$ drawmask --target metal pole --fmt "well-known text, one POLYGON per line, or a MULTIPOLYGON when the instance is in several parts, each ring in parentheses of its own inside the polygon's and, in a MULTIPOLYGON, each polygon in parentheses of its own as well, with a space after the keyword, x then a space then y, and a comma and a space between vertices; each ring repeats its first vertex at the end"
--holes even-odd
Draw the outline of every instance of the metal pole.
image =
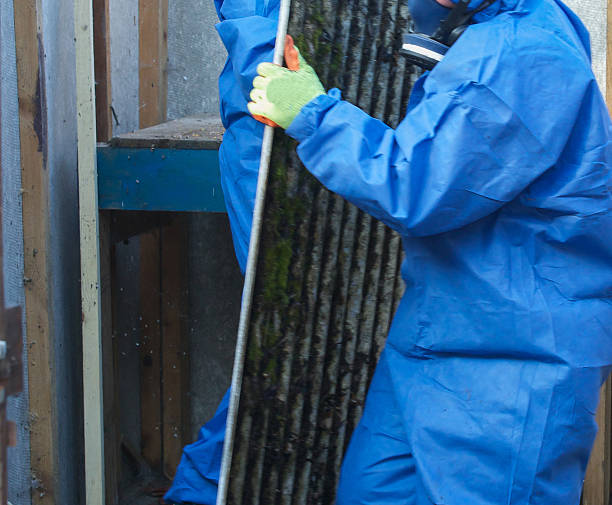
POLYGON ((96 127, 94 73, 93 14, 91 0, 74 0, 75 29, 78 169, 79 194, 81 273, 83 365, 84 415, 85 467, 86 505, 105 505, 104 443, 101 328, 101 314, 98 205, 96 154, 96 127))
MULTIPOLYGON (((259 250, 269 169, 274 133, 274 128, 266 126, 264 130, 256 195, 246 271, 242 297, 242 303, 233 371, 231 386, 231 392, 228 412, 221 470, 216 505, 226 505, 236 426, 243 375, 248 333, 259 250)), ((273 62, 279 65, 283 64, 284 49, 289 19, 291 0, 281 0, 276 41, 273 62)))

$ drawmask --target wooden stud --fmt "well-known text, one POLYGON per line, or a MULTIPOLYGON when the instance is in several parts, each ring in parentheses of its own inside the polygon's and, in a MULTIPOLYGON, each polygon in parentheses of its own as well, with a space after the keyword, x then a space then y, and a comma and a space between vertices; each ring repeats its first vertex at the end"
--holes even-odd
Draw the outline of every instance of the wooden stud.
POLYGON ((98 142, 106 142, 111 139, 113 130, 111 78, 110 45, 109 0, 93 0, 94 32, 94 54, 96 89, 96 112, 97 138, 98 142))
POLYGON ((46 103, 44 80, 44 50, 42 46, 42 13, 41 0, 14 0, 14 11, 18 89, 23 200, 22 205, 23 218, 25 305, 29 377, 30 445, 31 468, 34 485, 32 496, 32 505, 53 505, 55 501, 55 482, 58 462, 56 456, 55 438, 56 413, 53 398, 52 385, 54 381, 54 361, 51 332, 49 286, 47 263, 49 232, 49 191, 47 161, 48 146, 47 142, 46 103))
POLYGON ((168 12, 168 0, 139 0, 139 81, 140 127, 144 128, 164 122, 167 116, 167 61, 168 57, 167 42, 168 12))
POLYGON ((162 228, 161 240, 162 304, 162 364, 163 460, 163 472, 169 478, 173 478, 179 463, 184 445, 190 440, 188 391, 189 387, 188 341, 186 337, 186 329, 183 323, 186 310, 185 268, 186 262, 186 222, 182 215, 172 223, 162 228))
POLYGON ((140 236, 140 281, 141 353, 141 429, 142 453, 144 458, 153 469, 161 470, 162 464, 162 425, 161 380, 162 366, 161 355, 162 349, 161 344, 160 281, 160 234, 158 222, 155 230, 140 236))
POLYGON ((121 466, 117 377, 117 357, 116 342, 113 331, 115 327, 113 319, 114 313, 113 265, 114 251, 111 229, 112 223, 112 212, 104 211, 99 215, 100 247, 101 312, 103 375, 103 407, 105 423, 104 428, 104 448, 106 505, 116 505, 119 501, 119 471, 121 466))
POLYGON ((93 13, 91 0, 74 0, 76 72, 77 136, 80 228, 83 371, 85 475, 85 497, 87 505, 105 505, 104 436, 102 362, 100 255, 96 155, 96 131, 93 32, 93 13))
MULTIPOLYGON (((140 273, 141 313, 143 320, 143 330, 141 390, 142 448, 144 458, 154 468, 161 470, 163 465, 163 430, 161 389, 162 385, 162 350, 160 288, 161 284, 160 271, 160 230, 158 224, 157 231, 140 236, 140 273)), ((146 128, 164 122, 167 116, 167 46, 168 0, 139 0, 139 119, 141 128, 146 128)))
MULTIPOLYGON (((120 458, 118 399, 118 391, 116 385, 116 346, 113 336, 112 269, 113 247, 111 236, 111 212, 101 212, 100 217, 100 268, 102 313, 101 330, 102 334, 104 419, 107 420, 104 429, 105 488, 107 505, 116 505, 118 501, 120 458)), ((112 136, 113 127, 111 107, 112 103, 110 54, 110 25, 109 0, 93 0, 95 89, 96 93, 96 129, 98 142, 109 142, 112 136)))

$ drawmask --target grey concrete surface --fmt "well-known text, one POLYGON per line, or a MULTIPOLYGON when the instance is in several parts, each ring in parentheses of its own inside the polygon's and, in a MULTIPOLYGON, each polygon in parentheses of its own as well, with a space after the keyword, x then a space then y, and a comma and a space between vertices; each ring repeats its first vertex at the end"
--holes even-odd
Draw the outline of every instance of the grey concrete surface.
POLYGON ((190 380, 192 435, 195 441, 197 432, 201 425, 212 417, 220 400, 230 384, 239 316, 242 287, 242 278, 235 258, 227 216, 222 214, 200 214, 192 216, 189 231, 190 240, 189 251, 189 291, 190 351, 191 369, 190 380))
POLYGON ((118 369, 117 374, 119 401, 119 418, 122 436, 135 448, 141 448, 140 375, 141 365, 140 344, 140 324, 139 303, 140 299, 139 260, 140 250, 138 238, 133 238, 128 241, 115 244, 115 261, 116 283, 113 290, 116 297, 114 303, 119 312, 120 317, 116 317, 116 326, 114 334, 116 340, 118 369))
POLYGON ((226 52, 214 27, 217 21, 217 14, 212 0, 191 0, 169 3, 168 60, 168 118, 173 119, 198 114, 218 111, 219 104, 217 80, 226 59, 226 52))
POLYGON ((607 30, 612 28, 607 26, 607 2, 604 0, 566 0, 566 4, 579 16, 589 31, 591 36, 593 70, 597 79, 601 89, 605 91, 606 73, 606 59, 607 30))
POLYGON ((110 16, 111 44, 111 71, 112 105, 120 124, 114 124, 113 130, 115 134, 130 132, 139 128, 139 69, 138 65, 139 53, 138 22, 138 0, 110 0, 109 6, 110 16))

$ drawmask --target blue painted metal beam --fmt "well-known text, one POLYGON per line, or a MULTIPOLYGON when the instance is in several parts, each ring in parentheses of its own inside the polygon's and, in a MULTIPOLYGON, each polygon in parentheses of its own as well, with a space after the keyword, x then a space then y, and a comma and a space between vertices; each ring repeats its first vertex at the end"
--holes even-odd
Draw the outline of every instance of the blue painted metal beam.
POLYGON ((104 210, 128 210, 214 212, 222 213, 226 212, 220 180, 218 150, 188 149, 141 149, 114 147, 103 145, 98 147, 98 179, 99 209, 104 210))

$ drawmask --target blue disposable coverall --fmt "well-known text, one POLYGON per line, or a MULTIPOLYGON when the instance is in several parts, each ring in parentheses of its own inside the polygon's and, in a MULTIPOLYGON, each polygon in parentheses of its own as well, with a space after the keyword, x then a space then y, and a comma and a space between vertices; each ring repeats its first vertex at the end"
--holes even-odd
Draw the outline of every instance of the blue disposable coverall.
MULTIPOLYGON (((309 102, 286 132, 299 141, 298 153, 308 170, 327 186, 402 234, 406 258, 401 270, 407 286, 370 389, 364 414, 344 460, 337 505, 433 505, 577 505, 590 450, 596 433, 595 415, 599 388, 612 363, 612 203, 610 171, 610 118, 590 68, 589 35, 577 17, 558 0, 501 0, 481 14, 433 71, 423 76, 414 87, 406 117, 395 131, 342 99, 336 89, 309 102)), ((244 201, 245 214, 252 209, 252 200, 244 201)))

